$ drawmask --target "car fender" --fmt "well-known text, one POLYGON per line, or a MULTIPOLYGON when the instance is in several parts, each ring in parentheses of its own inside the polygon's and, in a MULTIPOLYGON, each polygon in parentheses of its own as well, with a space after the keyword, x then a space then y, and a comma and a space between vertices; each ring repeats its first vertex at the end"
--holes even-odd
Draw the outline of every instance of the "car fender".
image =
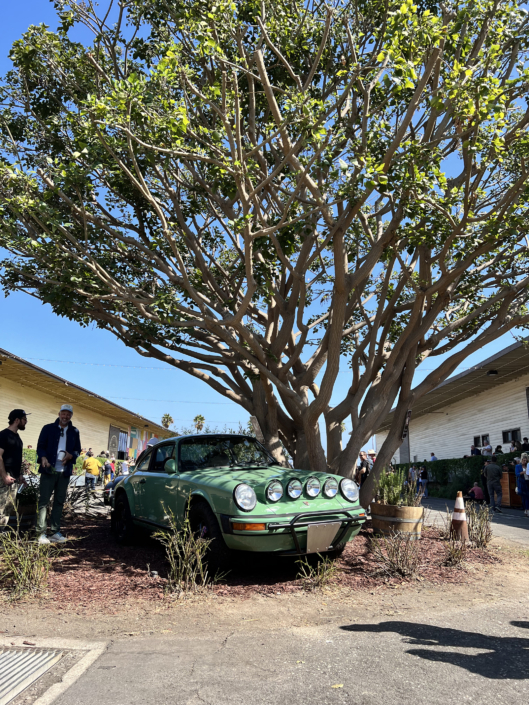
POLYGON ((126 496, 128 501, 130 510, 133 515, 135 503, 134 502, 133 491, 131 487, 128 482, 128 477, 124 481, 120 482, 116 489, 114 491, 112 495, 112 506, 114 509, 116 500, 120 497, 122 493, 126 496))

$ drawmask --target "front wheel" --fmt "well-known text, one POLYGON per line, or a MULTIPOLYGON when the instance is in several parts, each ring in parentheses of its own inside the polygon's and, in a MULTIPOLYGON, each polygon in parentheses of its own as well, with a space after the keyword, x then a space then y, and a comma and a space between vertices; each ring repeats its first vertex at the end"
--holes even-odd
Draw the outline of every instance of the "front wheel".
POLYGON ((135 530, 129 505, 126 495, 122 492, 121 492, 115 503, 115 508, 112 514, 112 523, 118 542, 122 544, 129 544, 133 542, 135 537, 135 530))
POLYGON ((189 515, 189 519, 192 530, 201 538, 211 541, 206 554, 206 559, 210 575, 213 579, 217 573, 226 571, 230 567, 232 559, 232 554, 226 545, 218 522, 210 506, 204 502, 199 502, 191 507, 189 515))

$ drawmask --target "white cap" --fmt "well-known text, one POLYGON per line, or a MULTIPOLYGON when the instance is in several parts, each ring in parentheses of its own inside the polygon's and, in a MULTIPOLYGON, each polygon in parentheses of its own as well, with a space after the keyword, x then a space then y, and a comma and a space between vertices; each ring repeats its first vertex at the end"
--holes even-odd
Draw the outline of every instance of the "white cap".
POLYGON ((371 449, 367 451, 367 454, 370 455, 376 455, 376 451, 372 449, 371 449))
POLYGON ((73 414, 73 408, 71 405, 67 404, 63 404, 60 409, 60 411, 67 411, 73 414))

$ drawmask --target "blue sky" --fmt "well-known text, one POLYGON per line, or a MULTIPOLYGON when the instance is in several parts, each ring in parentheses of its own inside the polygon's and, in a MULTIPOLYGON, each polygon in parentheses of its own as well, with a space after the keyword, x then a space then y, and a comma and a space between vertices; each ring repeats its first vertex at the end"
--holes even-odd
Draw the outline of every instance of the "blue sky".
MULTIPOLYGON (((163 413, 168 412, 174 417, 176 427, 189 426, 194 416, 201 413, 210 425, 237 427, 240 421, 245 425, 249 415, 235 403, 229 402, 204 384, 183 373, 155 361, 144 358, 118 341, 112 334, 98 329, 93 325, 86 328, 55 315, 49 307, 22 293, 16 293, 5 299, 0 297, 0 347, 97 393, 158 423, 163 413)), ((24 0, 18 3, 4 3, 2 10, 2 31, 0 35, 0 74, 4 74, 11 66, 7 56, 12 43, 32 24, 47 23, 54 30, 56 23, 53 5, 46 0, 24 0)), ((514 342, 512 336, 508 335, 471 356, 458 371, 465 369, 514 342)), ((336 402, 343 394, 349 376, 344 368, 336 386, 336 402)), ((428 371, 438 363, 433 361, 424 365, 428 371)), ((417 382, 425 377, 425 372, 417 374, 417 382)), ((350 421, 345 422, 350 431, 350 421)))

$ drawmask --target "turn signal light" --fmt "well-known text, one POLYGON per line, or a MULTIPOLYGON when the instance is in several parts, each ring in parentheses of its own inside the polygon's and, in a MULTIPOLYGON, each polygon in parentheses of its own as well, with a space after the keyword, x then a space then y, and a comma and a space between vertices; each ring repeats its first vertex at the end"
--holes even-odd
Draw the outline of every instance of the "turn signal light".
POLYGON ((232 525, 232 529, 240 531, 261 531, 266 530, 266 523, 235 523, 235 521, 232 525))

